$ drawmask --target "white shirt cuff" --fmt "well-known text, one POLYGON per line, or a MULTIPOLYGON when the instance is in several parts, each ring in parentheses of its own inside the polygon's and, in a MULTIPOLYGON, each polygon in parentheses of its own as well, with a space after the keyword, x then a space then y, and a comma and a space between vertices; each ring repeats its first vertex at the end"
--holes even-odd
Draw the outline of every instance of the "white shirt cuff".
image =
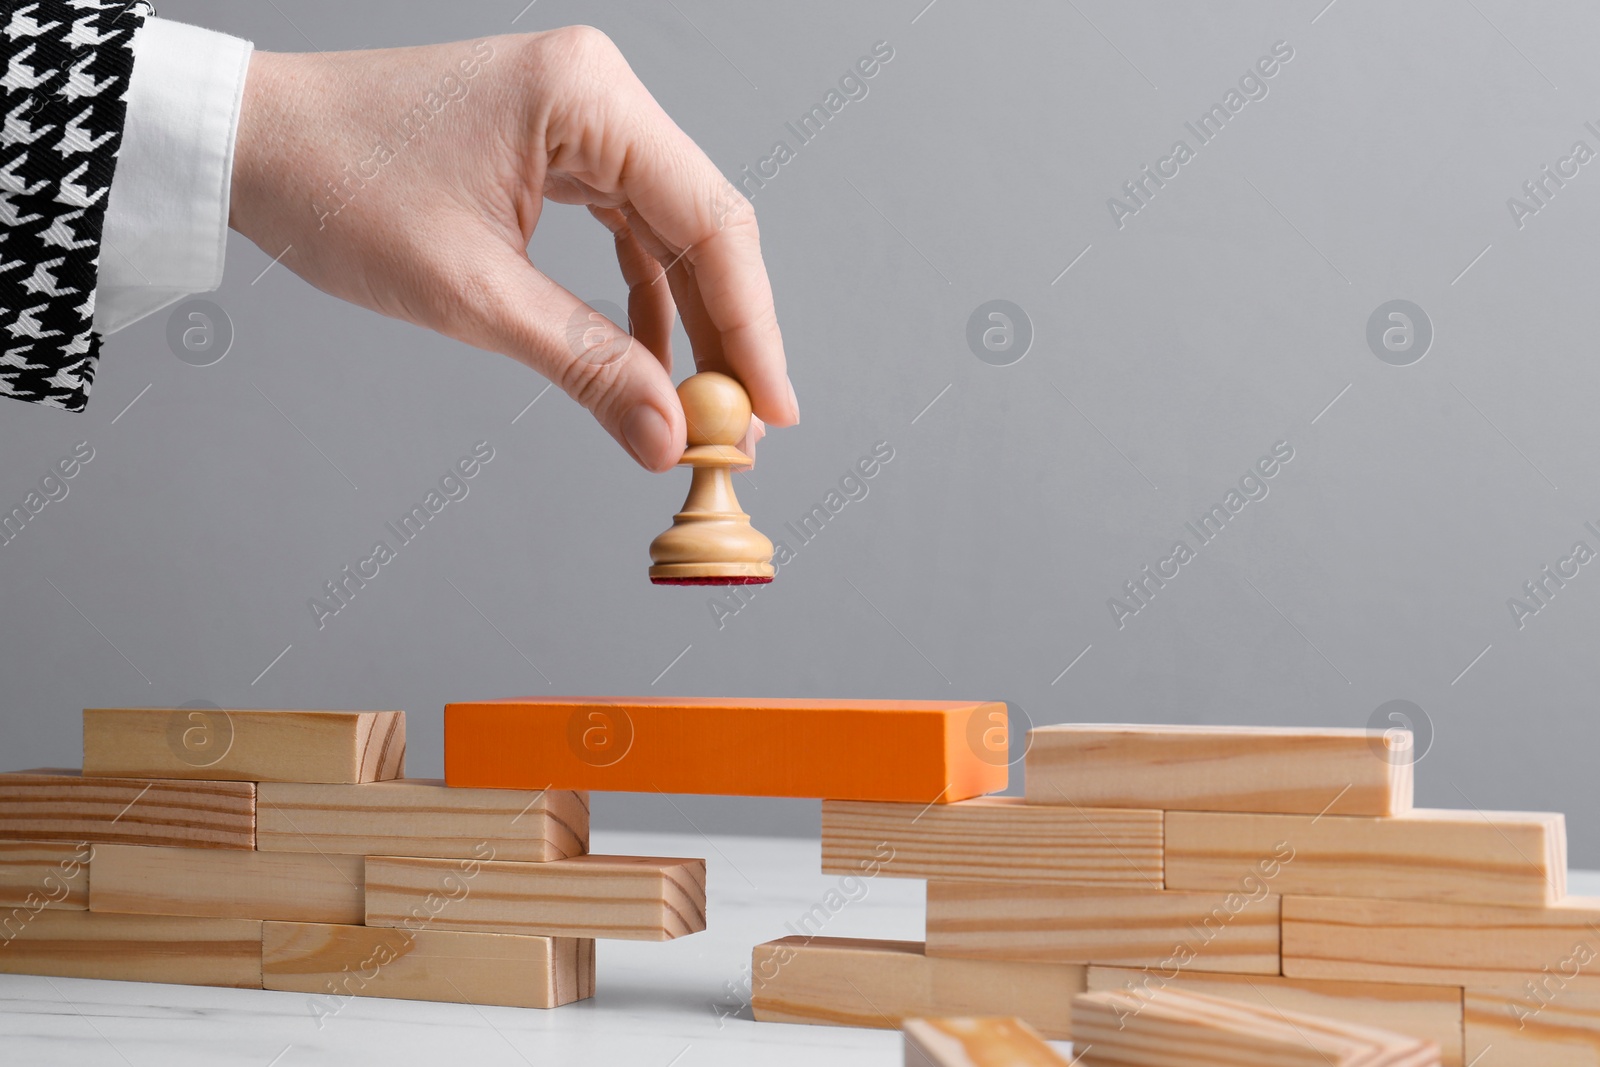
POLYGON ((109 335, 193 293, 215 289, 221 284, 227 237, 233 158, 245 79, 253 46, 249 41, 179 23, 151 17, 137 34, 123 139, 105 216, 94 326, 109 335))

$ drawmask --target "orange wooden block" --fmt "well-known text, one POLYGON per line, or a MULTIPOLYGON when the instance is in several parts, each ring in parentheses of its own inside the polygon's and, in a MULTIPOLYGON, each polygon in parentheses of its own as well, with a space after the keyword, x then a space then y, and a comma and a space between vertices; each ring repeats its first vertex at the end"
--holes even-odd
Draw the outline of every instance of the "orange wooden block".
POLYGON ((996 742, 996 730, 1005 730, 1005 705, 984 702, 620 697, 616 698, 528 698, 448 704, 445 710, 445 768, 447 785, 470 787, 599 790, 947 803, 1005 789, 1007 782, 1006 747, 996 742))

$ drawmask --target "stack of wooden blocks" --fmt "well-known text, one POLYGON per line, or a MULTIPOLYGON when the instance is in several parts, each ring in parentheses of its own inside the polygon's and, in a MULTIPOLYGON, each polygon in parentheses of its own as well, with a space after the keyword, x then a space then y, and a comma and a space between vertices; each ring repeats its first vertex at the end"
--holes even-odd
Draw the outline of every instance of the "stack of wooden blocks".
MULTIPOLYGON (((1391 731, 1073 725, 1036 728, 1028 739, 1025 798, 1000 797, 1008 771, 1004 704, 961 702, 627 698, 550 698, 452 704, 445 709, 445 782, 404 779, 403 713, 103 709, 84 712, 84 770, 0 774, 0 972, 161 981, 550 1008, 593 994, 595 938, 666 940, 705 928, 703 860, 588 855, 588 790, 823 798, 823 871, 928 880, 924 943, 792 936, 754 948, 752 1004, 757 1019, 886 1027, 914 1018, 1016 1017, 1055 1040, 1085 1029, 1082 1064, 1186 1064, 1190 1040, 1157 1056, 1133 1035, 1214 1034, 1218 1063, 1289 1033, 1262 1013, 1328 1037, 1318 1056, 1342 1064, 1424 1064, 1430 1051, 1451 1067, 1600 1067, 1600 900, 1568 897, 1563 816, 1485 810, 1414 810, 1408 733, 1391 731), (1350 1023, 1404 1036, 1362 1036, 1350 1023)), ((976 1036, 944 1026, 924 1033, 925 1044, 976 1036)))
POLYGON ((595 938, 666 940, 705 928, 704 860, 589 855, 588 796, 577 790, 460 789, 404 776, 405 724, 403 712, 235 711, 176 709, 94 709, 85 711, 83 771, 45 770, 0 774, 0 972, 288 990, 336 998, 354 995, 530 1007, 555 1007, 593 995, 595 938))
MULTIPOLYGON (((1072 1039, 1074 995, 1089 991, 1079 1013, 1124 998, 1125 1012, 1160 1003, 1164 991, 1181 991, 1378 1027, 1438 1044, 1442 1063, 1459 1067, 1596 1067, 1600 1056, 1600 900, 1567 897, 1565 823, 1561 814, 1413 809, 1410 736, 1398 731, 1074 725, 1035 728, 1026 757, 1026 798, 984 797, 941 804, 823 802, 823 871, 927 878, 926 943, 789 937, 754 949, 754 1012, 762 1020, 891 1027, 913 1017, 1017 1016, 1054 1039, 1072 1039)), ((1157 1064, 1161 1059, 1113 1059, 1110 1043, 1081 1062, 1157 1064)))

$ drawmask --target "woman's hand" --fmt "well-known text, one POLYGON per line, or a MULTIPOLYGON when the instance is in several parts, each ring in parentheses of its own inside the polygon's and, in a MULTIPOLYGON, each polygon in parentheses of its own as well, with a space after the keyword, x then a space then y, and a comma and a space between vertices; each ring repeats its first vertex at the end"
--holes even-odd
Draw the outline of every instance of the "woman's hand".
POLYGON ((746 385, 756 416, 751 439, 761 434, 760 422, 789 426, 799 420, 751 205, 662 110, 606 36, 586 26, 427 47, 324 54, 255 53, 248 76, 235 156, 230 225, 305 279, 334 296, 522 361, 553 381, 584 406, 646 469, 663 470, 676 463, 685 445, 684 417, 669 376, 674 315, 681 312, 699 369, 728 372, 746 385), (531 264, 526 251, 546 199, 585 205, 612 234, 629 295, 631 338, 531 264))

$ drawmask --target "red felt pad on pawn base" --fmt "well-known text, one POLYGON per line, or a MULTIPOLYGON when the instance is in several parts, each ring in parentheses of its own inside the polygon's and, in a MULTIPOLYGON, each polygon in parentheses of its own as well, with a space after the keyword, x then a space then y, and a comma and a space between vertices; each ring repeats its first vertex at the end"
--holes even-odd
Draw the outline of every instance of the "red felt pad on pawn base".
POLYGON ((659 585, 699 586, 715 586, 769 584, 774 580, 770 577, 740 576, 707 576, 702 577, 668 578, 651 578, 652 583, 659 585))

